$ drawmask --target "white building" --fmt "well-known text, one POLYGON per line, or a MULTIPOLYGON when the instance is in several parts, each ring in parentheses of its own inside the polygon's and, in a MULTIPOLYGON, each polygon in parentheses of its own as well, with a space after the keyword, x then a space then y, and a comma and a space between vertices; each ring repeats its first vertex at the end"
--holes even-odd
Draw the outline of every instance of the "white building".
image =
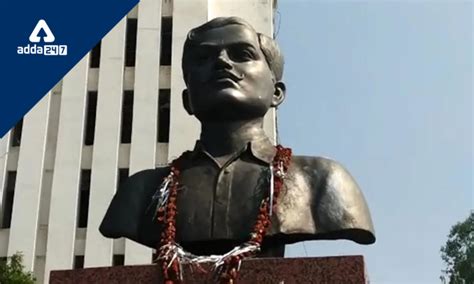
MULTIPOLYGON (((163 164, 193 146, 199 131, 199 122, 186 114, 181 104, 181 92, 184 87, 181 68, 182 47, 188 30, 218 16, 239 16, 249 21, 259 32, 272 36, 275 0, 143 0, 110 31, 95 48, 76 65, 23 119, 17 126, 0 140, 0 257, 10 256, 20 250, 23 254, 26 268, 33 271, 39 283, 48 282, 50 271, 56 269, 152 263, 152 250, 126 239, 113 240, 104 238, 97 229, 120 180, 140 170, 163 164)), ((271 137, 275 137, 274 112, 265 119, 265 128, 271 137)))

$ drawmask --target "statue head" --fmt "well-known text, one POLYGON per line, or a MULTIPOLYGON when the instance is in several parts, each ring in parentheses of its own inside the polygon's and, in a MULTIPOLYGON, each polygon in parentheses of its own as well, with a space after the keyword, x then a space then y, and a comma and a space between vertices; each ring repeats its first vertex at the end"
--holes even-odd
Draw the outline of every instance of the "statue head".
POLYGON ((212 20, 190 31, 187 36, 184 46, 182 66, 186 88, 183 92, 183 104, 189 114, 194 115, 202 122, 211 121, 242 120, 263 117, 270 108, 276 107, 283 102, 285 95, 285 84, 281 82, 283 71, 283 57, 277 44, 272 38, 256 32, 254 28, 241 18, 233 17, 221 17, 212 20))

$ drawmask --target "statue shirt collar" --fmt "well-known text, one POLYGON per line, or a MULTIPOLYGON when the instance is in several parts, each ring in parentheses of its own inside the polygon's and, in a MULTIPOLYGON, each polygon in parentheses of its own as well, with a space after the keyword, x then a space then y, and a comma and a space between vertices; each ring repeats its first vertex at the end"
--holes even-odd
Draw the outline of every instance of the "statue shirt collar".
MULTIPOLYGON (((273 160, 275 156, 276 152, 275 146, 271 143, 270 139, 266 136, 262 135, 263 136, 256 137, 247 143, 245 147, 235 153, 230 160, 233 160, 238 157, 243 153, 249 150, 252 155, 259 160, 269 165, 273 160)), ((203 154, 215 161, 214 157, 207 152, 203 144, 200 140, 197 140, 194 149, 191 153, 191 158, 196 158, 203 154)))

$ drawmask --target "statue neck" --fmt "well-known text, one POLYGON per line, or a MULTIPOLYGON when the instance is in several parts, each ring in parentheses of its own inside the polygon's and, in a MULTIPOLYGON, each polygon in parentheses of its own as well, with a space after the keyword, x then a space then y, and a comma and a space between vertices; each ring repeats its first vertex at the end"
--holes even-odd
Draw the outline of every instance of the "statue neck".
POLYGON ((255 120, 228 122, 230 121, 222 122, 204 122, 202 123, 200 140, 208 153, 215 157, 229 156, 245 147, 248 142, 265 136, 263 128, 263 117, 255 120))

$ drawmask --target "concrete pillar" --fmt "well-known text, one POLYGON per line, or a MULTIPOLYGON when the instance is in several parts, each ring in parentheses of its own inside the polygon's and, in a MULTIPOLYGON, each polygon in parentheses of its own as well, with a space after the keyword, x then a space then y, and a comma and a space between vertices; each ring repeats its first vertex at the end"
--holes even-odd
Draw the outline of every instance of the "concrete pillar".
POLYGON ((38 221, 40 198, 44 168, 44 163, 50 104, 50 93, 42 98, 24 118, 23 127, 22 138, 19 157, 13 206, 12 219, 9 238, 8 255, 10 256, 14 254, 18 251, 22 252, 24 256, 23 261, 26 270, 32 271, 34 267, 38 221))
POLYGON ((97 111, 91 173, 91 181, 88 222, 87 227, 84 267, 111 266, 113 251, 113 241, 102 236, 98 229, 117 187, 117 176, 120 136, 124 70, 124 61, 126 18, 123 18, 105 37, 102 41, 102 45, 99 74, 97 111))
POLYGON ((3 199, 6 183, 7 164, 9 147, 10 143, 10 135, 11 131, 9 131, 4 137, 0 139, 0 221, 3 217, 3 213, 4 207, 3 203, 4 201, 3 199))
POLYGON ((71 269, 73 265, 74 249, 74 244, 76 236, 76 227, 81 165, 82 153, 84 142, 85 115, 86 105, 88 68, 88 54, 67 74, 63 80, 61 104, 59 116, 58 136, 55 161, 51 191, 51 195, 48 224, 44 278, 44 282, 48 284, 50 271, 56 269, 71 269))
POLYGON ((182 78, 181 61, 184 42, 187 34, 190 29, 202 24, 208 20, 208 0, 175 0, 173 3, 172 65, 171 76, 171 96, 170 100, 171 104, 169 152, 168 159, 171 160, 177 157, 186 150, 193 148, 196 139, 198 138, 200 130, 200 125, 198 120, 188 115, 182 105, 182 91, 186 88, 182 78))
MULTIPOLYGON (((160 70, 160 48, 161 26, 161 2, 153 0, 144 0, 139 3, 138 10, 137 48, 136 55, 135 74, 132 136, 130 154, 130 164, 129 171, 130 175, 144 169, 151 169, 155 167, 157 132, 158 102, 160 70)), ((152 250, 131 240, 125 240, 125 264, 127 265, 151 263, 152 254, 152 250)))

